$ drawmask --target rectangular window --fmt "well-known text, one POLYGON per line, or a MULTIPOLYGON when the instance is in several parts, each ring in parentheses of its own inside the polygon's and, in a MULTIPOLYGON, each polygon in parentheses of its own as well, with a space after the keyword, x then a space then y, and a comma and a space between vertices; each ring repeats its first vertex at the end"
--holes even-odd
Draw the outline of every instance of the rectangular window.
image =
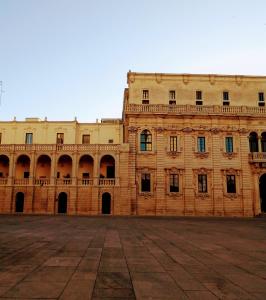
POLYGON ((90 135, 89 135, 85 134, 87 135, 82 135, 82 144, 90 144, 90 135))
POLYGON ((233 137, 229 136, 230 137, 226 137, 225 140, 226 153, 232 153, 233 151, 233 137))
POLYGON ((32 144, 33 142, 33 134, 31 133, 26 133, 25 142, 27 144, 32 144))
POLYGON ((175 90, 170 90, 169 93, 169 100, 176 100, 176 94, 175 90))
POLYGON ((198 177, 198 192, 201 193, 207 193, 207 175, 205 174, 199 174, 198 177))
POLYGON ((235 175, 228 175, 226 176, 227 184, 227 193, 236 193, 236 188, 235 175))
POLYGON ((113 142, 113 139, 109 139, 108 142, 110 144, 114 143, 113 142))
POLYGON ((148 173, 143 173, 145 174, 141 174, 141 192, 150 192, 151 188, 150 190, 151 185, 150 180, 150 174, 148 173))
POLYGON ((177 142, 177 136, 170 136, 170 151, 173 152, 177 152, 178 150, 177 145, 178 147, 177 142))
POLYGON ((170 192, 179 192, 179 175, 177 174, 170 174, 170 192))
POLYGON ((63 144, 64 142, 64 133, 57 133, 57 137, 56 142, 58 144, 63 144))
POLYGON ((198 91, 200 90, 196 91, 196 100, 202 100, 202 91, 198 91))
POLYGON ((225 91, 223 93, 223 101, 229 101, 229 92, 225 91))
POLYGON ((142 91, 142 100, 149 100, 149 90, 146 89, 142 91))
POLYGON ((88 173, 82 173, 82 177, 83 179, 87 179, 90 178, 90 174, 88 173))
POLYGON ((198 152, 205 152, 206 148, 205 150, 205 137, 198 137, 198 152))
POLYGON ((176 105, 176 101, 174 100, 169 100, 169 105, 176 105))
POLYGON ((0 133, 0 145, 2 142, 2 133, 0 133))
POLYGON ((264 102, 264 93, 263 92, 259 92, 258 94, 258 98, 259 102, 264 102))
POLYGON ((223 106, 229 106, 230 104, 230 102, 228 101, 223 101, 223 106))

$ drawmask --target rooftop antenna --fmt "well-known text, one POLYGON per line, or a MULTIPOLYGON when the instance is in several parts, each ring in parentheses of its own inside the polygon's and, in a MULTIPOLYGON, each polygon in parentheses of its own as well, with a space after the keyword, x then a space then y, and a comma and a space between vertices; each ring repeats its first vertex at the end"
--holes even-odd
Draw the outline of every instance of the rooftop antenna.
POLYGON ((0 81, 0 104, 1 106, 2 94, 3 93, 4 93, 3 87, 3 83, 4 82, 0 81))

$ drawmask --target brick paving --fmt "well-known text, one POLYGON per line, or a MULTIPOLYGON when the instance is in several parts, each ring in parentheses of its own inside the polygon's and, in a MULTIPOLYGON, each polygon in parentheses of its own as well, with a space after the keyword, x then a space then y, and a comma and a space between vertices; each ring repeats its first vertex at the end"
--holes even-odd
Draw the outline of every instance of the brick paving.
POLYGON ((0 299, 117 299, 254 299, 266 299, 266 218, 241 219, 233 218, 194 218, 190 217, 170 218, 97 217, 43 216, 0 216, 0 299))

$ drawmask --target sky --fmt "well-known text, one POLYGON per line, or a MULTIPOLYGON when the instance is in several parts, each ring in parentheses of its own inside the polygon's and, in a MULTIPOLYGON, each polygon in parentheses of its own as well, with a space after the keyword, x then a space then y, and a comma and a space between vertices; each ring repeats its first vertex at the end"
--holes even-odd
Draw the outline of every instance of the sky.
POLYGON ((12 120, 15 115, 17 120, 23 120, 27 117, 36 117, 51 120, 72 120, 76 117, 79 122, 95 122, 96 118, 122 118, 123 89, 127 86, 126 77, 128 71, 141 72, 188 73, 266 75, 266 0, 106 0, 0 0, 0 79, 3 91, 1 98, 0 113, 0 120, 12 120))

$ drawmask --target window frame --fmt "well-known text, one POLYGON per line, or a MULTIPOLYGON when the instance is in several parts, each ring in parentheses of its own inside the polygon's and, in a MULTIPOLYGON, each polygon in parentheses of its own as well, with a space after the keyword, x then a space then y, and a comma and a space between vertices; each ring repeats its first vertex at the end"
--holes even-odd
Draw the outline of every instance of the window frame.
POLYGON ((82 144, 90 144, 90 134, 83 134, 82 137, 82 144), (87 142, 84 140, 88 139, 88 141, 87 142))
POLYGON ((64 133, 60 132, 59 131, 56 135, 56 144, 59 145, 65 144, 64 143, 64 133))
POLYGON ((207 194, 208 192, 208 175, 206 174, 197 174, 198 176, 197 175, 198 181, 197 179, 198 188, 197 190, 199 194, 207 194))
POLYGON ((197 139, 197 152, 200 153, 206 153, 206 137, 204 136, 198 136, 197 139), (202 145, 200 141, 203 141, 204 142, 202 145), (203 149, 202 147, 203 144, 203 149))
POLYGON ((140 192, 143 193, 151 193, 151 173, 146 172, 142 172, 140 175, 141 182, 140 183, 140 192))
POLYGON ((169 176, 169 193, 179 193, 180 191, 180 178, 178 173, 170 173, 169 176), (175 190, 172 190, 173 189, 175 190))
POLYGON ((140 148, 140 152, 151 152, 153 148, 152 141, 152 133, 147 129, 145 129, 141 131, 140 136, 139 146, 140 148))
POLYGON ((178 136, 176 135, 170 135, 169 140, 169 151, 172 152, 178 152, 178 136))
POLYGON ((25 144, 29 145, 33 144, 33 133, 31 132, 27 132, 25 135, 25 144))
POLYGON ((225 139, 225 153, 230 153, 228 154, 234 153, 234 141, 233 136, 226 136, 225 139), (232 142, 229 142, 230 141, 232 142))
POLYGON ((226 190, 227 194, 236 194, 237 189, 236 184, 236 175, 234 174, 226 174, 226 190), (230 181, 232 180, 233 184, 231 182, 229 186, 229 181, 230 181), (233 181, 232 179, 233 178, 233 181))

